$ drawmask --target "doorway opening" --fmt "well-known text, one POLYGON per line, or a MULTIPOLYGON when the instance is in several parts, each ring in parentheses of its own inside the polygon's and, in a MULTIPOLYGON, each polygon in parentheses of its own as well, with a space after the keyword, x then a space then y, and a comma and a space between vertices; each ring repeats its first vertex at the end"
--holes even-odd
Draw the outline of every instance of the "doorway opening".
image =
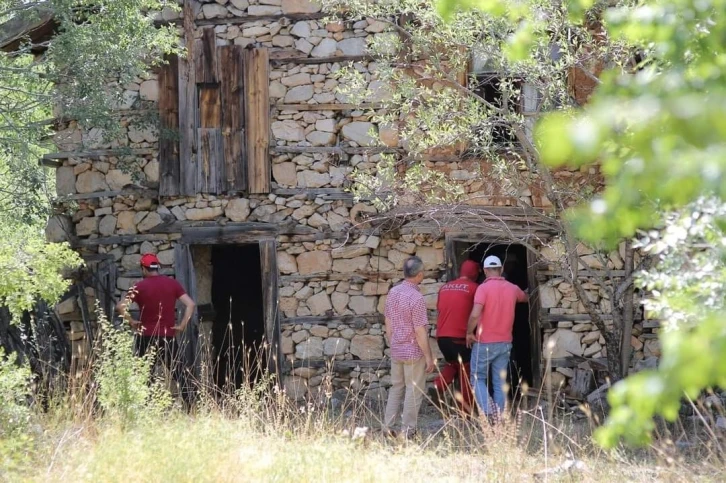
MULTIPOLYGON (((517 303, 515 310, 515 317, 513 329, 513 337, 508 376, 511 398, 519 398, 522 394, 522 384, 533 389, 536 378, 534 372, 539 371, 539 351, 533 347, 533 341, 537 340, 533 331, 538 329, 531 325, 530 310, 530 304, 517 303)), ((453 270, 458 271, 458 267, 467 259, 476 261, 481 268, 484 258, 493 255, 499 257, 503 265, 503 275, 506 280, 518 286, 523 290, 529 289, 530 279, 528 271, 527 250, 524 246, 516 244, 481 243, 455 240, 453 244, 453 252, 450 260, 453 265, 453 270)), ((484 280, 483 272, 477 282, 481 284, 484 280)))
POLYGON ((226 391, 238 389, 242 383, 253 384, 259 380, 267 366, 265 343, 265 324, 260 253, 259 247, 257 243, 241 245, 211 245, 211 301, 213 316, 211 331, 212 359, 212 374, 214 382, 218 388, 226 391))

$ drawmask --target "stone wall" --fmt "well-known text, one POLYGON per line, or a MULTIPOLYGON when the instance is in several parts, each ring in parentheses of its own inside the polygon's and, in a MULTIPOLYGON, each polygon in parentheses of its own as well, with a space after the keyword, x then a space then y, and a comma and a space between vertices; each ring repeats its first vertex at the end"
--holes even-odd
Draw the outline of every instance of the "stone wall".
MULTIPOLYGON (((350 240, 342 235, 358 221, 360 213, 376 212, 369 204, 353 202, 351 196, 328 197, 318 188, 344 188, 353 169, 374 170, 379 157, 374 154, 335 155, 314 149, 337 146, 355 148, 373 145, 370 133, 377 130, 388 147, 401 145, 395 129, 373 125, 369 110, 337 109, 299 110, 289 104, 341 104, 348 100, 337 91, 336 74, 342 63, 299 64, 288 60, 284 65, 272 64, 269 87, 272 102, 271 145, 280 151, 271 153, 272 189, 270 194, 246 196, 210 196, 159 198, 158 131, 139 114, 139 108, 154 108, 158 99, 158 82, 153 74, 125 85, 120 138, 109 139, 98 129, 82 130, 72 122, 57 133, 56 142, 62 152, 130 148, 128 152, 67 156, 57 169, 58 215, 51 219, 46 233, 52 241, 78 240, 84 255, 109 254, 120 267, 115 294, 117 298, 138 279, 140 253, 157 253, 166 274, 174 275, 174 245, 181 236, 178 223, 207 222, 222 225, 241 222, 263 222, 282 227, 277 238, 282 352, 292 368, 283 381, 291 394, 301 396, 310 389, 360 389, 382 398, 390 382, 381 313, 389 287, 401 280, 401 265, 410 254, 422 257, 428 274, 422 285, 434 332, 436 295, 445 278, 444 243, 440 235, 384 234, 355 230, 350 240), (116 235, 145 235, 143 242, 119 240, 116 235), (307 152, 285 153, 283 148, 311 148, 307 152), (306 228, 305 236, 295 235, 295 228, 306 228)), ((218 44, 267 46, 282 55, 317 58, 363 54, 368 38, 385 34, 383 24, 366 20, 344 23, 309 20, 294 21, 281 17, 214 25, 218 44)), ((504 193, 499 183, 487 177, 488 167, 484 161, 430 162, 432 168, 442 170, 464 184, 473 205, 515 204, 518 197, 535 206, 547 206, 547 200, 535 186, 520 193, 504 193)), ((220 0, 203 2, 197 18, 201 20, 316 12, 320 9, 303 0, 220 0)), ((587 321, 562 321, 543 333, 544 342, 555 341, 556 358, 570 350, 588 357, 605 356, 602 338, 587 321)), ((540 302, 547 315, 581 315, 585 312, 562 277, 548 275, 540 280, 540 302)), ((648 363, 659 351, 650 328, 639 322, 633 332, 634 361, 648 363)), ((353 64, 364 75, 373 94, 369 102, 380 101, 387 93, 376 79, 376 62, 365 60, 353 64)), ((72 300, 60 307, 75 339, 80 340, 78 305, 72 300)), ((604 312, 611 302, 602 288, 589 281, 588 292, 604 312)), ((558 174, 584 184, 597 172, 565 171, 558 174)), ((622 256, 613 252, 605 263, 612 268, 622 267, 622 256)), ((555 373, 565 388, 571 375, 565 367, 555 373)), ((553 263, 559 255, 555 248, 547 247, 542 254, 553 263)), ((176 13, 166 9, 160 16, 168 21, 178 18, 176 13)), ((599 262, 594 257, 585 261, 594 269, 599 262)), ((89 307, 93 307, 93 293, 89 292, 89 307)), ((201 25, 194 36, 201 36, 201 25)))

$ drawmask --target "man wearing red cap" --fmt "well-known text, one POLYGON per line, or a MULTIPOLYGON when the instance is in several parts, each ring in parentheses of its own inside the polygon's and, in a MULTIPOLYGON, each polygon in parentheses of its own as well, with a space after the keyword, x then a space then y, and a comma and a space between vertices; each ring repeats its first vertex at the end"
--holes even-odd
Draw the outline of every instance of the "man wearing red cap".
MULTIPOLYGON (((175 279, 159 274, 160 263, 155 254, 144 254, 140 260, 143 280, 131 287, 126 296, 116 305, 116 309, 125 320, 129 320, 131 327, 136 331, 135 350, 138 356, 142 357, 152 347, 156 347, 157 358, 162 358, 167 368, 180 384, 181 365, 178 359, 178 346, 175 336, 185 330, 194 313, 195 303, 175 279), (176 316, 175 307, 178 299, 186 308, 180 324, 176 325, 176 316), (127 306, 135 302, 139 309, 139 320, 131 319, 127 306)), ((186 390, 182 387, 182 396, 186 399, 186 390)))
POLYGON ((476 281, 480 273, 479 266, 474 260, 467 260, 461 264, 458 278, 443 285, 439 291, 437 305, 438 314, 437 325, 437 343, 442 354, 447 363, 433 382, 435 387, 431 394, 432 399, 437 403, 458 374, 461 388, 461 398, 460 403, 462 410, 468 412, 471 408, 472 394, 468 376, 471 350, 466 343, 467 325, 474 302, 475 293, 478 285, 476 281))

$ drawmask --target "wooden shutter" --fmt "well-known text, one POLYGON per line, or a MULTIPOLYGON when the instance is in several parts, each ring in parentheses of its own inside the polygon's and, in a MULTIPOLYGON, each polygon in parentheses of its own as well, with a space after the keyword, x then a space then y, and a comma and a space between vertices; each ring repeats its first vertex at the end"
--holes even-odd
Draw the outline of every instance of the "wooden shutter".
POLYGON ((269 193, 271 180, 269 148, 270 111, 268 86, 269 80, 269 54, 267 48, 254 48, 244 50, 244 71, 245 105, 246 109, 245 118, 247 149, 248 187, 249 193, 269 193))
POLYGON ((245 191, 247 187, 247 154, 245 148, 245 115, 243 61, 243 46, 234 45, 220 47, 218 53, 220 72, 221 100, 222 104, 221 127, 225 176, 223 180, 224 190, 229 191, 245 191))
POLYGON ((159 195, 164 196, 174 196, 179 194, 180 167, 179 160, 179 100, 178 77, 179 62, 176 54, 167 58, 167 64, 163 65, 158 75, 159 91, 159 107, 160 125, 159 156, 160 178, 159 195))
POLYGON ((180 159, 179 180, 179 194, 186 196, 194 196, 196 192, 197 160, 197 144, 196 130, 198 114, 198 103, 197 86, 195 80, 195 74, 194 64, 187 59, 179 59, 179 80, 178 84, 179 94, 179 155, 180 159))

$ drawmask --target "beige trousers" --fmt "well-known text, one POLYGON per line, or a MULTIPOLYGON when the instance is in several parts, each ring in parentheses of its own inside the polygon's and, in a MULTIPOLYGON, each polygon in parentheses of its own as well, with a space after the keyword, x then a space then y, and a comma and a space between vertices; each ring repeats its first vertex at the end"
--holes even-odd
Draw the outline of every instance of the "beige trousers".
POLYGON ((390 429, 395 423, 401 410, 401 402, 403 402, 402 423, 402 431, 416 429, 418 413, 425 394, 426 374, 426 368, 425 357, 416 360, 408 361, 391 360, 391 379, 392 385, 389 391, 384 420, 384 427, 390 429))

